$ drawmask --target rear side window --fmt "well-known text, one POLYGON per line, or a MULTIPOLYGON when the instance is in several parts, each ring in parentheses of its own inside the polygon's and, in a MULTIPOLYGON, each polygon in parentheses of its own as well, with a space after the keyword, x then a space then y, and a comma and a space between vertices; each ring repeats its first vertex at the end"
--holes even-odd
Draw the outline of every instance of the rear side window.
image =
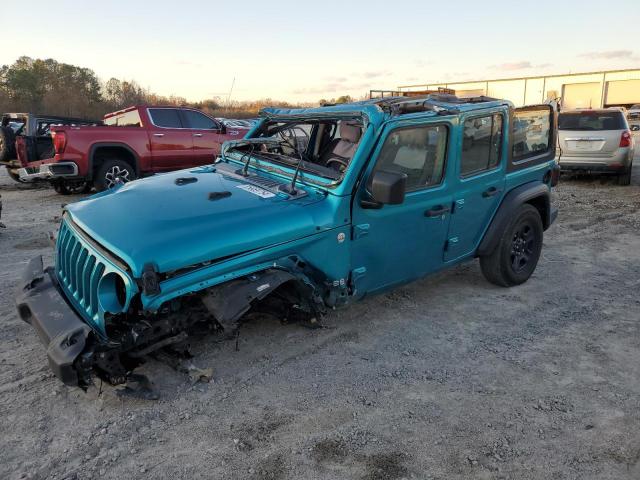
POLYGON ((514 162, 538 155, 548 151, 550 146, 551 130, 551 113, 549 108, 524 108, 515 110, 513 117, 512 142, 512 159, 514 162))
POLYGON ((626 129, 624 118, 622 113, 618 111, 603 112, 591 111, 560 113, 558 120, 558 130, 588 131, 611 130, 621 130, 626 129))
POLYGON ((196 111, 190 110, 183 110, 182 113, 186 122, 187 128, 207 130, 218 129, 218 125, 216 121, 201 113, 196 111))
POLYGON ((138 110, 134 110, 127 112, 114 116, 105 119, 104 122, 107 125, 113 126, 130 127, 141 127, 142 123, 139 114, 138 110))
POLYGON ((487 116, 468 119, 464 122, 463 144, 461 157, 460 176, 463 177, 468 176, 495 168, 499 164, 503 134, 503 117, 499 113, 487 116))
POLYGON ((152 120, 153 124, 159 127, 168 128, 183 128, 180 118, 178 110, 174 109, 166 108, 161 109, 149 109, 149 114, 152 120))
POLYGON ((407 192, 440 184, 442 180, 444 171, 448 137, 448 130, 445 124, 397 129, 390 133, 381 149, 376 168, 378 170, 403 173, 407 175, 407 192))

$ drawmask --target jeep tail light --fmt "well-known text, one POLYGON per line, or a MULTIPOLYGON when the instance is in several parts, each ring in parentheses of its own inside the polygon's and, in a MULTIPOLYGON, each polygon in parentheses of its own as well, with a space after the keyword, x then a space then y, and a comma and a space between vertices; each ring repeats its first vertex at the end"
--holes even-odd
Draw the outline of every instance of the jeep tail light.
POLYGON ((621 148, 626 147, 630 147, 632 144, 632 139, 630 131, 626 130, 622 133, 619 146, 621 148))
POLYGON ((53 142, 54 147, 56 154, 63 153, 65 149, 67 140, 65 132, 56 132, 52 132, 53 142))

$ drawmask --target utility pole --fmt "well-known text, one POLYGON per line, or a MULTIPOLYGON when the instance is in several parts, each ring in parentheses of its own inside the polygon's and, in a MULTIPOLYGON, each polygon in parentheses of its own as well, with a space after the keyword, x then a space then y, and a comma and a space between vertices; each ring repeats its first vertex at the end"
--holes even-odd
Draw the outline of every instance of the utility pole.
POLYGON ((227 104, 231 103, 230 102, 230 99, 232 94, 235 83, 235 77, 233 77, 233 78, 230 90, 228 96, 227 100, 227 104))

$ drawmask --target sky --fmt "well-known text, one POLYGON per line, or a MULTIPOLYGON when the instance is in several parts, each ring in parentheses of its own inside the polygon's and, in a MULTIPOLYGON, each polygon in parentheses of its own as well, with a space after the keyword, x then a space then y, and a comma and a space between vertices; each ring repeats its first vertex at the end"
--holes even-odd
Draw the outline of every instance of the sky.
POLYGON ((372 89, 393 89, 400 85, 445 82, 640 67, 640 0, 591 1, 558 0, 408 1, 324 0, 320 2, 243 0, 239 1, 188 0, 122 1, 30 0, 28 10, 37 14, 25 16, 25 4, 2 0, 0 22, 5 48, 0 49, 0 65, 13 63, 19 56, 49 58, 93 69, 104 82, 112 77, 134 81, 158 94, 182 96, 192 101, 216 97, 227 99, 233 83, 232 100, 278 99, 294 102, 312 102, 347 94, 359 98, 372 89))

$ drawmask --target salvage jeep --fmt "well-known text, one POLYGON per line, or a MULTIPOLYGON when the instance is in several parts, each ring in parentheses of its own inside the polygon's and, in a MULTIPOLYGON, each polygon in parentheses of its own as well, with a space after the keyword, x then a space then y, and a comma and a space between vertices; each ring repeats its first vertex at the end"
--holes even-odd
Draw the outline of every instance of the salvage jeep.
POLYGON ((183 345, 189 335, 204 329, 233 331, 254 313, 276 315, 282 320, 317 326, 325 312, 478 256, 483 274, 490 282, 505 287, 524 283, 533 273, 541 252, 544 232, 558 215, 549 198, 560 174, 555 159, 557 114, 554 105, 539 105, 517 109, 508 101, 482 97, 462 99, 449 94, 434 94, 423 97, 394 97, 306 109, 266 109, 244 139, 226 142, 215 163, 134 181, 66 206, 56 241, 55 266, 44 268, 41 256, 29 262, 17 294, 17 314, 34 328, 45 345, 50 366, 63 383, 86 388, 96 375, 112 384, 123 384, 148 355, 183 345))

